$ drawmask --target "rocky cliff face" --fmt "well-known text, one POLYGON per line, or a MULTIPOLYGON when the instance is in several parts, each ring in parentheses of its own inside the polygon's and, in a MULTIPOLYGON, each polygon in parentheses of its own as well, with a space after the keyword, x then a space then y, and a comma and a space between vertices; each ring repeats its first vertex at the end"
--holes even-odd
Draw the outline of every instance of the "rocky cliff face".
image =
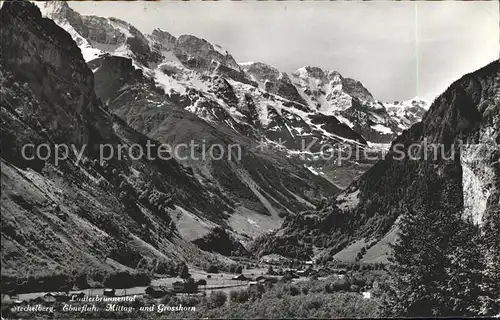
POLYGON ((334 70, 325 71, 317 67, 308 66, 299 69, 292 74, 292 81, 304 99, 319 112, 334 116, 347 125, 354 131, 360 134, 368 141, 378 143, 390 143, 403 131, 421 119, 428 103, 421 99, 399 102, 395 104, 385 103, 375 100, 371 94, 359 81, 344 77, 334 70))
POLYGON ((199 38, 191 35, 182 35, 176 38, 164 30, 155 29, 149 38, 152 46, 164 57, 163 61, 177 62, 189 70, 193 70, 199 73, 215 73, 240 82, 250 84, 254 84, 243 71, 230 54, 219 45, 213 44, 204 39, 199 38))
POLYGON ((176 47, 176 43, 177 39, 172 35, 166 31, 158 28, 154 30, 153 31, 150 37, 154 39, 156 42, 156 46, 161 50, 166 52, 171 51, 176 47))
POLYGON ((251 76, 253 80, 257 82, 260 88, 266 91, 303 105, 307 105, 306 101, 302 97, 292 83, 288 75, 271 66, 258 62, 252 62, 240 64, 247 74, 251 76))
MULTIPOLYGON (((94 105, 97 100, 93 92, 93 76, 83 60, 79 48, 74 45, 73 39, 53 22, 42 19, 40 15, 32 17, 28 15, 33 21, 33 25, 27 25, 26 29, 5 28, 1 31, 3 39, 11 39, 3 43, 2 65, 8 70, 15 70, 18 77, 23 80, 44 103, 38 108, 25 111, 34 114, 41 126, 47 129, 49 135, 57 141, 69 138, 69 142, 80 145, 88 142, 89 136, 89 124, 80 116, 91 114, 94 110, 94 105), (53 121, 54 113, 61 121, 53 121), (39 53, 34 56, 33 52, 39 53), (51 101, 50 105, 47 101, 51 101)), ((22 12, 8 12, 13 7, 7 6, 5 12, 9 13, 3 19, 5 24, 19 25, 23 23, 22 12)), ((29 13, 29 8, 22 9, 29 13)))
POLYGON ((312 247, 325 249, 317 257, 343 258, 350 252, 358 253, 364 247, 361 257, 365 262, 385 261, 389 243, 394 242, 398 217, 410 207, 424 213, 441 208, 450 208, 483 224, 498 216, 499 208, 500 173, 498 163, 500 154, 498 150, 499 139, 500 87, 500 61, 495 62, 458 80, 436 99, 422 121, 407 130, 393 142, 390 153, 338 195, 322 210, 288 217, 279 231, 271 237, 261 240, 260 247, 263 253, 276 252, 305 256, 309 258, 313 255, 312 247), (293 243, 301 248, 300 252, 289 246, 293 243))
MULTIPOLYGON (((204 96, 202 92, 190 91, 187 99, 180 97, 169 97, 150 80, 141 73, 134 69, 130 60, 117 57, 107 57, 90 62, 91 67, 95 68, 96 92, 109 101, 108 107, 117 115, 126 120, 132 127, 157 140, 170 145, 188 144, 192 141, 200 146, 194 148, 194 155, 188 149, 181 155, 179 161, 193 169, 195 177, 215 194, 225 194, 228 207, 237 208, 227 212, 231 222, 231 213, 240 214, 242 210, 253 215, 261 214, 271 222, 277 224, 283 214, 299 211, 311 206, 321 196, 337 190, 334 186, 288 159, 260 148, 254 140, 240 133, 250 129, 230 114, 230 110, 220 107, 212 102, 211 96, 204 96), (202 157, 212 145, 229 147, 234 145, 234 158, 230 159, 227 155, 216 160, 202 157), (196 113, 203 113, 204 120, 183 108, 192 104, 197 108, 196 113), (225 125, 218 124, 222 121, 225 125)), ((219 78, 212 85, 221 91, 229 87, 226 80, 219 78)), ((230 89, 223 96, 228 102, 237 98, 230 89)), ((232 227, 241 232, 241 227, 236 224, 232 227)))
POLYGON ((416 98, 406 101, 390 103, 385 104, 387 111, 389 114, 395 121, 399 129, 403 130, 412 126, 411 125, 418 122, 422 119, 424 115, 427 110, 429 104, 426 100, 416 97, 416 98))
POLYGON ((347 79, 343 77, 337 71, 324 71, 317 67, 308 66, 299 69, 292 74, 296 84, 303 93, 318 110, 326 114, 332 114, 338 111, 344 110, 351 107, 353 99, 357 99, 365 102, 374 102, 372 95, 359 82, 352 79, 347 79))

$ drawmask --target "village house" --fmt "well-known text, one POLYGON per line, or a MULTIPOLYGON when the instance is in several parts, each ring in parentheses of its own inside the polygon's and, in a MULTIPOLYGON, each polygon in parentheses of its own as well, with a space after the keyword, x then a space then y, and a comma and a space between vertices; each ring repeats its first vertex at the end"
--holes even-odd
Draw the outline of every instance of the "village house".
POLYGON ((181 281, 177 281, 173 283, 172 282, 172 287, 174 292, 184 292, 185 290, 185 283, 181 281))
POLYGON ((168 289, 164 287, 158 286, 149 286, 145 289, 145 293, 154 298, 159 298, 163 297, 169 293, 168 289))
POLYGON ((104 296, 113 297, 115 296, 115 289, 111 289, 107 288, 109 289, 104 289, 104 293, 103 291, 104 296))
POLYGON ((232 280, 245 281, 251 280, 245 276, 246 275, 241 274, 237 276, 234 276, 232 279, 232 280))
POLYGON ((51 298, 53 298, 53 300, 63 302, 68 301, 70 300, 70 296, 62 292, 50 292, 44 295, 46 296, 43 296, 47 299, 52 300, 51 298))

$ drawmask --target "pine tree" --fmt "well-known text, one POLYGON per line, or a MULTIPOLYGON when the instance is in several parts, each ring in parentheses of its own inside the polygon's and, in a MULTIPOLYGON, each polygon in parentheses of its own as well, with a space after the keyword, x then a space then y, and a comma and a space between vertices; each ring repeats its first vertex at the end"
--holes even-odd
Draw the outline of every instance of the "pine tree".
POLYGON ((468 316, 478 315, 480 307, 481 286, 483 282, 482 273, 484 269, 483 257, 480 247, 480 233, 479 228, 468 221, 464 221, 458 212, 452 209, 437 209, 420 208, 416 210, 410 208, 400 221, 400 230, 399 239, 393 247, 393 255, 392 260, 394 264, 391 268, 392 282, 386 288, 383 309, 386 315, 391 315, 412 317, 427 316, 468 316))
POLYGON ((483 246, 486 255, 485 259, 486 269, 484 275, 484 290, 485 292, 483 304, 482 315, 491 316, 496 316, 500 315, 500 235, 500 205, 490 207, 489 212, 485 213, 483 231, 484 235, 483 246))
POLYGON ((179 276, 180 278, 184 279, 188 279, 190 276, 189 270, 187 265, 183 265, 180 271, 179 276))
POLYGON ((450 305, 450 310, 454 315, 461 316, 472 316, 480 314, 481 308, 481 297, 483 293, 482 287, 484 283, 484 276, 485 264, 484 255, 482 251, 482 240, 480 227, 471 221, 459 220, 460 227, 458 232, 453 239, 453 245, 450 257, 450 264, 447 271, 447 276, 446 287, 450 305))

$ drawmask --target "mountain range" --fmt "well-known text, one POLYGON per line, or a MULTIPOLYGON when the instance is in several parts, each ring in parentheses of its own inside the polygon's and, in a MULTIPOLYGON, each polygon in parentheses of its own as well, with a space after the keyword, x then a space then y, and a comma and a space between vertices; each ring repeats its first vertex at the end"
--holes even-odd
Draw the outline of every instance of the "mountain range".
MULTIPOLYGON (((52 19, 71 35, 81 50, 85 60, 93 65, 93 71, 99 70, 98 61, 120 57, 131 61, 133 70, 140 70, 145 78, 153 82, 151 88, 163 90, 160 101, 149 100, 146 108, 151 109, 168 101, 194 114, 209 123, 229 127, 233 133, 247 136, 259 146, 279 152, 340 188, 345 187, 375 162, 362 158, 340 162, 336 160, 346 158, 344 148, 355 150, 360 148, 375 154, 386 148, 395 137, 421 119, 428 105, 426 100, 417 98, 399 102, 384 103, 374 99, 368 90, 358 81, 344 77, 335 71, 325 71, 317 67, 305 66, 290 74, 280 71, 274 67, 260 62, 237 63, 230 53, 220 46, 193 35, 183 35, 176 37, 158 27, 150 34, 141 33, 137 28, 122 20, 91 15, 81 15, 75 11, 64 1, 38 4, 43 15, 52 19)), ((96 79, 96 94, 106 104, 123 103, 116 99, 116 91, 124 85, 123 75, 111 81, 101 68, 96 79)), ((147 135, 150 129, 131 126, 147 135)), ((143 120, 127 119, 129 123, 137 123, 143 120)))
MULTIPOLYGON (((469 219, 483 228, 488 237, 497 238, 500 209, 500 148, 500 62, 497 60, 482 68, 459 79, 434 101, 422 120, 408 129, 393 142, 387 155, 319 210, 306 212, 287 217, 279 230, 260 239, 257 247, 261 254, 278 252, 286 256, 312 259, 359 261, 368 263, 387 262, 391 252, 389 244, 394 243, 397 237, 399 220, 404 214, 411 211, 424 215, 441 210, 460 213, 464 219, 469 219)), ((498 241, 489 245, 498 248, 498 241)))
POLYGON ((385 262, 397 230, 398 218, 408 206, 422 206, 430 210, 446 202, 482 223, 491 220, 498 208, 498 150, 485 150, 480 161, 472 158, 473 149, 461 150, 460 158, 411 161, 394 159, 396 145, 424 144, 424 140, 444 144, 448 155, 459 140, 472 144, 499 144, 498 61, 457 81, 430 105, 421 98, 389 103, 376 100, 359 81, 342 76, 339 72, 307 66, 289 74, 260 62, 239 63, 222 47, 190 34, 176 37, 159 28, 146 35, 127 22, 114 18, 80 15, 63 1, 32 4, 23 1, 3 4, 1 11, 2 169, 2 282, 9 284, 21 278, 32 284, 38 277, 72 273, 91 280, 90 271, 147 270, 160 274, 171 273, 178 261, 205 267, 210 264, 234 264, 230 257, 277 253, 298 259, 353 259, 362 251, 359 261, 385 262), (123 146, 132 155, 134 145, 146 146, 151 141, 156 151, 161 144, 178 145, 193 142, 209 145, 240 146, 240 157, 201 160, 204 146, 188 150, 168 160, 134 157, 99 159, 99 146, 106 144, 115 150, 123 146), (67 160, 54 164, 54 157, 26 159, 22 154, 25 144, 87 146, 80 158, 75 149, 67 160), (377 154, 381 148, 390 148, 382 161, 348 157, 342 166, 335 164, 337 158, 354 149, 377 154), (337 156, 325 159, 327 151, 337 156))
MULTIPOLYGON (((134 68, 141 70, 169 95, 179 98, 196 95, 196 100, 186 101, 186 108, 206 120, 221 122, 226 121, 249 125, 252 130, 251 134, 257 134, 260 129, 274 141, 276 135, 293 139, 309 131, 326 139, 341 140, 348 139, 360 142, 389 143, 399 134, 421 118, 428 105, 426 100, 417 98, 402 102, 384 103, 374 99, 370 92, 357 80, 344 77, 335 71, 309 66, 303 67, 291 74, 282 72, 272 66, 257 62, 238 63, 224 48, 192 35, 182 35, 176 38, 166 31, 158 28, 150 34, 144 34, 128 23, 119 19, 77 14, 65 1, 39 4, 43 14, 52 19, 74 37, 87 62, 106 54, 131 59, 134 68), (246 111, 249 99, 255 104, 254 123, 248 120, 242 112, 246 111), (212 108, 197 105, 199 98, 212 108), (331 125, 332 119, 340 123, 337 128, 331 125), (315 116, 326 117, 320 119, 310 120, 315 116), (273 136, 269 131, 278 132, 273 136)), ((289 148, 294 148, 290 141, 289 148)))

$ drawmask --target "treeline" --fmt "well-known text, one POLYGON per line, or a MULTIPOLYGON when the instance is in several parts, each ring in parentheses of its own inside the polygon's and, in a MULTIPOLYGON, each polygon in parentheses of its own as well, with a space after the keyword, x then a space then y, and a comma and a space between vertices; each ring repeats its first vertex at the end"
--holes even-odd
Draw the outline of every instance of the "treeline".
POLYGON ((150 284, 151 280, 151 275, 144 272, 130 272, 126 271, 110 272, 103 272, 98 271, 73 275, 65 273, 48 275, 32 275, 22 278, 18 277, 2 276, 1 289, 2 294, 6 294, 15 295, 21 293, 70 291, 76 288, 81 289, 104 287, 113 288, 127 288, 137 286, 145 286, 150 284))

